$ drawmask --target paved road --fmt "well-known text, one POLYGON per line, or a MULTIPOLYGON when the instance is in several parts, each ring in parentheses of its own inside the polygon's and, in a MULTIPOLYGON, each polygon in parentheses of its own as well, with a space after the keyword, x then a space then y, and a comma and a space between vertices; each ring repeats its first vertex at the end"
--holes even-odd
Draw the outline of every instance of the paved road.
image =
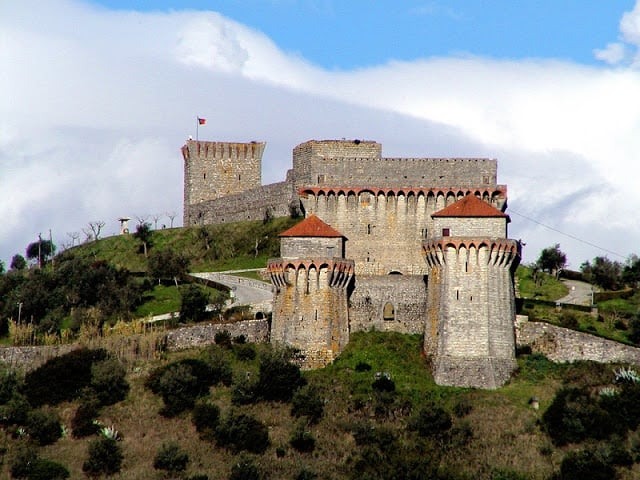
POLYGON ((251 270, 235 270, 237 271, 193 273, 192 276, 206 279, 225 286, 231 289, 234 300, 231 306, 240 305, 248 305, 261 303, 272 300, 273 296, 271 284, 248 278, 236 276, 231 274, 251 270))
POLYGON ((559 303, 582 305, 586 305, 588 306, 592 304, 592 285, 585 282, 573 280, 561 280, 568 287, 569 291, 568 295, 558 300, 559 303))

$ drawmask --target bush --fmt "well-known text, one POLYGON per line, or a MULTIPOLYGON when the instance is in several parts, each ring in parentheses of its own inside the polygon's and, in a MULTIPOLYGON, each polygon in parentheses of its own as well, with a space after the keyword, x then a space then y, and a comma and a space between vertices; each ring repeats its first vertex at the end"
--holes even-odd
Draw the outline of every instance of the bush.
POLYGON ((185 470, 189 461, 189 457, 187 453, 183 451, 177 443, 170 443, 168 444, 163 444, 154 459, 153 467, 157 470, 163 470, 174 474, 185 470))
POLYGON ((232 466, 230 475, 228 480, 260 480, 262 477, 258 468, 253 460, 249 457, 245 456, 241 456, 237 462, 232 466))
POLYGON ((207 365, 210 370, 211 385, 219 383, 229 386, 232 384, 232 371, 231 364, 224 350, 220 347, 216 345, 212 345, 204 350, 201 355, 201 360, 207 365))
POLYGON ((89 475, 98 475, 102 474, 111 475, 120 471, 123 457, 120 445, 115 440, 104 437, 93 440, 89 443, 87 460, 83 463, 82 470, 89 475))
POLYGON ((184 322, 187 321, 192 321, 196 322, 204 320, 208 315, 206 308, 209 302, 209 295, 199 286, 195 284, 189 284, 181 289, 180 320, 184 322))
POLYGON ((307 385, 297 390, 292 399, 292 405, 291 414, 297 417, 306 416, 311 423, 316 423, 322 418, 324 407, 324 401, 320 395, 320 391, 315 387, 311 385, 307 385))
POLYGON ((257 402, 258 398, 256 391, 257 387, 257 382, 252 382, 250 378, 244 377, 235 384, 233 389, 231 398, 233 405, 245 405, 257 402))
POLYGON ((55 443, 62 435, 62 429, 59 417, 52 411, 46 412, 39 410, 34 410, 29 413, 27 417, 26 430, 30 437, 39 445, 43 446, 55 443))
POLYGON ((560 480, 581 480, 585 479, 594 480, 613 480, 618 477, 614 468, 593 452, 588 450, 570 452, 565 456, 561 464, 559 476, 560 480))
POLYGON ((121 362, 116 359, 106 359, 92 365, 91 371, 92 373, 91 382, 91 386, 95 391, 102 405, 111 405, 116 403, 125 399, 130 389, 128 382, 126 380, 126 371, 121 362))
POLYGON ((227 349, 232 349, 232 339, 231 334, 227 330, 223 330, 215 333, 214 338, 215 344, 227 349))
POLYGON ((391 378, 387 374, 382 374, 376 378, 372 384, 373 390, 377 392, 395 392, 395 384, 391 378))
POLYGON ((64 466, 56 462, 46 459, 38 458, 29 465, 28 475, 25 477, 29 480, 63 480, 69 478, 70 474, 69 470, 64 466))
POLYGON ((16 393, 8 402, 0 407, 0 424, 5 426, 14 425, 23 425, 26 423, 28 414, 31 410, 31 406, 27 400, 23 395, 16 393))
POLYGON ((451 429, 452 421, 450 414, 440 407, 433 405, 427 405, 422 408, 414 419, 410 422, 409 426, 410 430, 416 431, 420 437, 442 438, 451 429))
POLYGON ((603 439, 614 433, 621 433, 623 429, 605 409, 601 408, 595 400, 591 397, 586 389, 566 388, 559 391, 549 407, 542 416, 542 421, 545 429, 555 445, 564 445, 568 443, 578 443, 588 438, 603 439))
POLYGON ((290 362, 290 356, 288 352, 284 351, 276 351, 263 355, 260 361, 259 374, 259 379, 256 386, 256 394, 264 400, 279 401, 286 402, 290 401, 295 391, 306 383, 301 374, 299 366, 295 365, 290 362))
POLYGON ((209 387, 215 383, 217 375, 207 363, 201 360, 191 359, 184 359, 160 368, 152 372, 145 383, 146 387, 156 394, 161 395, 165 404, 160 414, 170 417, 192 408, 197 398, 208 393, 209 387))
POLYGON ((365 362, 364 362, 361 361, 356 364, 355 369, 356 372, 362 372, 369 371, 372 369, 371 365, 365 362))
POLYGON ((17 376, 15 372, 5 372, 0 380, 0 405, 6 404, 18 391, 19 387, 21 383, 17 376))
POLYGON ((296 476, 294 480, 317 480, 318 476, 314 471, 308 470, 304 467, 296 476))
POLYGON ((315 447, 315 439, 311 433, 311 432, 306 429, 304 422, 299 422, 293 432, 290 438, 289 443, 293 448, 300 452, 308 453, 313 451, 315 447))
POLYGON ((196 431, 202 434, 208 435, 212 435, 219 424, 220 414, 220 410, 217 405, 207 402, 200 401, 195 404, 192 414, 192 422, 196 428, 196 431))
POLYGON ((80 391, 91 383, 92 375, 91 371, 93 364, 106 359, 108 353, 102 349, 92 349, 82 348, 70 352, 64 355, 50 359, 44 364, 26 375, 23 391, 29 403, 35 407, 45 404, 55 405, 65 401, 73 400, 78 396, 80 391))
POLYGON ((247 340, 246 336, 244 334, 240 334, 240 335, 233 337, 233 342, 236 344, 246 344, 247 340))
POLYGON ((236 344, 233 349, 235 354, 236 358, 241 361, 253 361, 256 357, 256 352, 254 344, 247 344, 241 343, 243 344, 236 344))
POLYGON ((71 422, 72 433, 75 438, 82 438, 92 435, 98 432, 99 428, 95 421, 99 415, 100 407, 100 403, 96 396, 91 392, 82 397, 71 422))
POLYGON ((268 429, 264 424, 252 417, 244 414, 236 415, 232 413, 216 428, 215 437, 219 445, 229 448, 233 451, 238 452, 244 450, 254 453, 263 453, 269 445, 269 440, 268 429))

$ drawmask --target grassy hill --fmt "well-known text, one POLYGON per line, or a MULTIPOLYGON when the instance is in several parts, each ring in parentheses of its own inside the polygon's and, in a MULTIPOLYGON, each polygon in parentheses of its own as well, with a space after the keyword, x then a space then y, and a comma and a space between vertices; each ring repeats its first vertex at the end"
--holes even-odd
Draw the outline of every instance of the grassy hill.
MULTIPOLYGON (((260 378, 259 357, 269 352, 269 345, 238 345, 172 354, 161 360, 129 363, 127 378, 132 388, 125 400, 104 408, 98 418, 102 424, 115 427, 122 437, 120 444, 124 458, 120 472, 110 477, 116 479, 202 478, 194 475, 206 475, 209 480, 230 478, 232 467, 242 461, 253 463, 264 478, 277 479, 313 478, 324 479, 425 478, 491 480, 543 480, 560 471, 563 459, 572 452, 587 449, 606 456, 614 444, 636 459, 637 431, 623 437, 610 437, 562 446, 555 445, 542 426, 543 415, 560 387, 597 389, 614 384, 611 367, 592 364, 556 365, 538 356, 524 356, 518 359, 519 371, 508 385, 496 391, 440 387, 434 384, 425 360, 420 356, 420 336, 372 332, 355 334, 346 350, 332 366, 304 374, 306 381, 317 389, 324 411, 318 423, 309 423, 293 416, 291 403, 284 401, 259 401, 243 405, 233 403, 234 390, 248 381, 260 378), (162 399, 144 386, 153 368, 181 359, 213 357, 230 362, 233 381, 228 387, 221 384, 209 388, 203 399, 220 408, 220 417, 250 415, 266 425, 270 442, 263 453, 249 453, 222 446, 219 440, 197 432, 193 424, 190 409, 170 419, 161 415, 162 399), (153 468, 154 458, 163 445, 175 441, 190 459, 186 472, 174 477, 165 477, 153 468), (311 451, 299 451, 289 442, 301 428, 315 442, 311 451), (375 383, 381 374, 393 382, 394 390, 376 388, 375 383), (256 349, 259 358, 248 359, 245 349, 256 349), (539 400, 540 409, 533 408, 531 398, 539 400), (414 472, 415 476, 397 476, 399 472, 414 472)), ((86 478, 82 472, 89 442, 97 436, 77 439, 69 433, 51 445, 36 448, 40 457, 54 460, 68 467, 72 478, 86 478)), ((8 479, 12 458, 26 439, 14 436, 15 429, 5 427, 2 441, 5 451, 0 477, 8 479)), ((81 400, 72 400, 45 409, 60 416, 67 432, 81 400)), ((631 479, 640 476, 640 466, 632 460, 630 466, 613 466, 615 475, 607 478, 631 479)))

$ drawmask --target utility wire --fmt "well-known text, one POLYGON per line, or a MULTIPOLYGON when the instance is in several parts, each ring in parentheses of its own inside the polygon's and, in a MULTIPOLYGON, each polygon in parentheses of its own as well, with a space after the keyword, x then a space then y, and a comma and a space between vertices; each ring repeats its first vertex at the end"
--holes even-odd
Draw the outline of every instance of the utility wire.
POLYGON ((545 224, 537 220, 517 212, 510 208, 509 209, 509 213, 512 213, 530 221, 550 230, 558 233, 567 237, 603 251, 619 257, 624 259, 628 258, 623 255, 583 239, 575 236, 571 234, 566 233, 560 230, 545 224))

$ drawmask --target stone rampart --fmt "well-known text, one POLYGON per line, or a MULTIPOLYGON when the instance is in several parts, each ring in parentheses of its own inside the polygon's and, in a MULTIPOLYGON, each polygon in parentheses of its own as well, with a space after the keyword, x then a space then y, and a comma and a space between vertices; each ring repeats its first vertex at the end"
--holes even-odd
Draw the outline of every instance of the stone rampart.
POLYGON ((168 332, 166 338, 166 344, 168 349, 173 351, 186 349, 208 345, 214 343, 215 334, 222 331, 227 331, 234 337, 244 335, 248 342, 263 343, 269 341, 269 322, 265 319, 258 320, 248 320, 230 323, 206 323, 179 328, 168 332))
POLYGON ((541 353, 554 362, 572 362, 582 360, 588 360, 603 363, 628 363, 640 366, 640 348, 627 345, 585 333, 556 326, 542 322, 520 322, 516 331, 516 341, 519 346, 528 345, 534 353, 541 353))
POLYGON ((351 296, 349 313, 351 327, 351 331, 367 331, 373 329, 380 331, 390 331, 404 333, 423 333, 427 302, 426 282, 423 276, 394 275, 378 276, 371 276, 357 275, 354 290, 351 296))
POLYGON ((290 215, 290 206, 292 202, 297 201, 297 197, 291 184, 287 182, 281 182, 247 190, 241 193, 230 195, 218 199, 206 201, 189 206, 185 218, 185 225, 217 224, 241 221, 248 221, 263 220, 267 214, 277 217, 285 217, 290 215))
POLYGON ((16 369, 24 371, 28 371, 36 368, 43 364, 48 360, 54 357, 62 355, 81 347, 78 345, 70 344, 68 345, 44 346, 14 346, 0 347, 0 361, 8 367, 12 369, 16 369))

